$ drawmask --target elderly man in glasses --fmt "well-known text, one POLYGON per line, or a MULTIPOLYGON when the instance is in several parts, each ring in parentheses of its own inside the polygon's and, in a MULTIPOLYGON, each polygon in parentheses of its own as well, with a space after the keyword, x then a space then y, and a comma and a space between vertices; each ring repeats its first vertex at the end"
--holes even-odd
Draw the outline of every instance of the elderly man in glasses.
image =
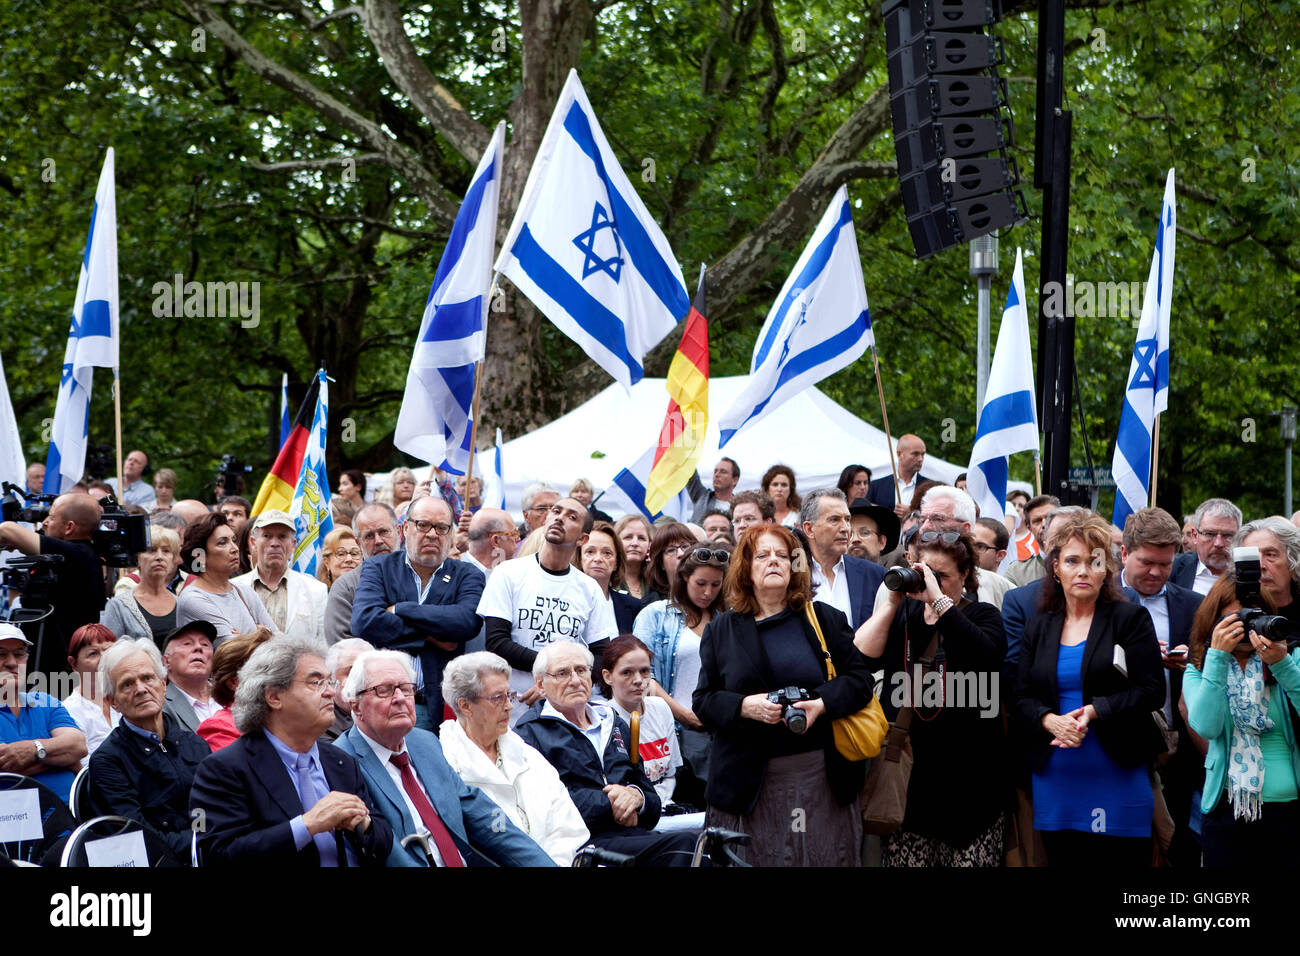
POLYGON ((552 866, 552 859, 531 839, 520 831, 500 807, 475 787, 467 786, 445 759, 438 737, 415 727, 414 672, 408 654, 381 650, 361 654, 355 661, 341 693, 354 714, 354 726, 338 740, 339 748, 355 756, 379 809, 396 836, 387 864, 395 867, 430 866, 464 867, 484 862, 512 866, 552 866))
MULTIPOLYGON (((921 523, 918 530, 918 535, 932 531, 971 534, 976 522, 976 508, 973 500, 966 492, 950 486, 938 485, 928 490, 921 500, 921 523)), ((978 566, 975 571, 979 586, 977 594, 977 601, 992 604, 1001 610, 1005 593, 1015 587, 1012 581, 994 572, 978 566)))
POLYGON ((455 527, 450 507, 442 500, 428 496, 415 500, 405 515, 405 548, 364 562, 353 604, 351 632, 379 648, 407 651, 415 661, 417 727, 433 732, 445 717, 441 686, 445 663, 464 652, 464 644, 476 636, 482 626, 476 610, 484 588, 485 577, 479 569, 447 556, 455 527))
POLYGON ((392 828, 377 812, 356 761, 338 748, 317 740, 333 721, 336 682, 329 675, 318 644, 293 638, 277 638, 258 647, 242 669, 232 712, 242 737, 200 762, 190 794, 189 808, 205 865, 239 865, 270 864, 277 867, 383 865, 392 850, 392 828))
POLYGON ((872 615, 876 594, 884 579, 885 569, 879 564, 847 554, 852 535, 851 518, 845 494, 837 488, 813 490, 804 498, 800 513, 801 528, 810 545, 812 578, 815 589, 815 600, 827 603, 841 611, 855 630, 872 615))

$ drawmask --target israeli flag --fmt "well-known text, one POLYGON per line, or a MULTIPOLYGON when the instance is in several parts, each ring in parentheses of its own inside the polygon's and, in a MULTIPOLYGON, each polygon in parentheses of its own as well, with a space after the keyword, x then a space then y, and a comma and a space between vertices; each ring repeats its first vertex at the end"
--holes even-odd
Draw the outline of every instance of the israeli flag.
POLYGON ((664 515, 683 522, 688 521, 693 513, 694 503, 685 488, 667 502, 661 511, 652 512, 646 504, 646 487, 658 447, 656 443, 632 465, 621 470, 600 497, 602 510, 611 514, 639 514, 652 522, 664 515))
POLYGON ((967 475, 967 490, 978 506, 982 515, 1001 519, 1005 515, 1008 474, 1008 456, 1017 452, 1038 449, 1039 434, 1036 416, 1035 393, 1021 251, 1017 248, 1017 257, 998 336, 967 475))
POLYGON ((485 475, 482 497, 483 507, 505 510, 505 486, 503 474, 502 451, 503 442, 500 427, 496 431, 492 470, 485 475))
POLYGON ((89 407, 94 366, 116 368, 119 361, 119 306, 114 179, 114 151, 110 146, 100 176, 79 278, 68 342, 61 374, 43 489, 45 493, 58 494, 70 490, 83 476, 88 439, 89 407))
POLYGON ((463 475, 468 467, 473 427, 471 422, 476 365, 484 356, 503 153, 505 122, 499 123, 477 168, 457 216, 433 281, 410 366, 394 438, 395 447, 446 471, 463 475))
POLYGON ((513 222, 495 269, 510 279, 547 317, 625 388, 643 378, 643 357, 687 315, 690 305, 679 265, 663 235, 625 175, 598 124, 576 72, 571 70, 532 166, 513 222))
POLYGON ((719 420, 721 449, 739 429, 764 417, 786 400, 858 359, 874 342, 863 277, 846 186, 841 186, 782 288, 758 336, 751 365, 750 380, 735 402, 719 420))
POLYGON ((1173 168, 1168 171, 1158 233, 1129 371, 1112 466, 1116 489, 1112 522, 1122 529, 1129 514, 1147 505, 1152 462, 1152 446, 1155 417, 1168 408, 1170 341, 1170 323, 1176 236, 1175 177, 1173 168))
POLYGON ((292 422, 290 416, 288 404, 288 378, 287 373, 283 373, 282 378, 280 418, 280 447, 284 446, 287 441, 292 428, 292 422))
POLYGON ((292 563, 293 569, 312 576, 316 573, 324 538, 333 530, 331 496, 325 464, 325 452, 328 422, 328 386, 325 372, 322 368, 317 373, 320 385, 318 398, 302 466, 290 508, 290 515, 294 519, 297 540, 292 563))

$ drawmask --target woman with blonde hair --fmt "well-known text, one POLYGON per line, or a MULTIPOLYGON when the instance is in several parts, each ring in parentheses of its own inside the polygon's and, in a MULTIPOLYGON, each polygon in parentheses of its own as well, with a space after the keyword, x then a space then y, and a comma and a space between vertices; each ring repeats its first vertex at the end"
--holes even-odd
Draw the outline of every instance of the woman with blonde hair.
POLYGON ((344 574, 361 565, 363 554, 355 535, 351 528, 344 527, 333 530, 324 538, 316 577, 330 588, 344 574))

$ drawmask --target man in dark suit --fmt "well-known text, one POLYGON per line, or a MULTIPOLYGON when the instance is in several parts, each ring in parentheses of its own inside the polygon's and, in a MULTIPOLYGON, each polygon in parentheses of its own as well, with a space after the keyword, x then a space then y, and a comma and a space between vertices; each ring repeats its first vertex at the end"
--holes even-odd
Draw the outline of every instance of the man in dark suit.
POLYGON ((342 692, 353 712, 355 725, 338 740, 338 747, 356 758, 381 813, 394 831, 395 841, 387 865, 399 867, 428 866, 431 858, 439 866, 462 866, 486 860, 499 865, 526 866, 554 866, 552 859, 532 840, 518 829, 492 800, 476 788, 467 786, 446 761, 436 735, 414 728, 413 673, 408 655, 393 651, 373 651, 358 656, 342 692), (418 834, 424 842, 406 839, 418 834))
POLYGON ((1177 555, 1173 560, 1170 580, 1178 586, 1193 590, 1202 595, 1206 594, 1220 576, 1228 569, 1232 539, 1241 526, 1242 516, 1240 509, 1227 499, 1213 498, 1200 503, 1192 517, 1197 530, 1196 551, 1177 555))
POLYGON ((189 804, 205 865, 268 865, 297 867, 383 865, 392 848, 392 829, 377 812, 355 759, 332 745, 317 742, 333 721, 335 689, 316 643, 282 637, 258 647, 242 670, 233 708, 235 721, 243 736, 203 761, 196 772, 189 804))
POLYGON ((846 554, 851 536, 851 517, 844 493, 837 488, 812 490, 803 500, 800 516, 802 530, 810 545, 812 578, 816 589, 816 599, 839 609, 848 619, 851 627, 855 630, 870 617, 873 611, 876 592, 884 578, 885 570, 881 565, 846 554))
POLYGON ((406 651, 416 660, 417 726, 434 732, 444 717, 440 685, 445 663, 464 652, 464 644, 478 635, 481 625, 476 609, 486 581, 482 572, 468 564, 446 557, 455 526, 449 506, 439 498, 423 497, 411 504, 405 519, 405 549, 365 561, 353 603, 351 632, 377 647, 406 651))
POLYGON ((1169 580, 1181 531, 1175 519, 1161 508, 1143 508, 1127 517, 1121 551, 1124 566, 1122 582, 1125 595, 1132 602, 1148 608, 1161 648, 1168 689, 1163 709, 1167 722, 1178 732, 1178 750, 1161 770, 1166 803, 1175 823, 1175 837, 1168 856, 1175 865, 1200 866, 1200 848, 1195 836, 1188 828, 1192 794, 1204 779, 1203 759, 1193 743, 1178 707, 1191 627, 1202 596, 1169 580))
POLYGON ((901 491, 901 500, 896 500, 894 477, 892 473, 873 480, 869 487, 868 498, 873 504, 892 509, 900 519, 906 517, 916 486, 932 479, 920 473, 926 450, 924 442, 917 435, 905 434, 897 440, 897 471, 898 484, 901 491))

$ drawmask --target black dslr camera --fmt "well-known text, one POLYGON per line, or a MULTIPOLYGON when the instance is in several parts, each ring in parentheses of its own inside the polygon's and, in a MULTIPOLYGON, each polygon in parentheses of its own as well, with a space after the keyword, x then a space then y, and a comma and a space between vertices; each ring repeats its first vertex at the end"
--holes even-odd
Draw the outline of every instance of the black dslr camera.
POLYGON ((1263 610, 1260 584, 1261 576, 1261 564, 1258 548, 1252 547, 1233 548, 1236 599, 1242 606, 1235 615, 1248 633, 1252 630, 1265 639, 1272 641, 1294 639, 1293 626, 1288 619, 1279 615, 1269 615, 1263 610))
POLYGON ((803 688, 792 686, 767 694, 768 700, 779 705, 783 708, 782 720, 793 734, 803 734, 807 728, 807 717, 803 710, 792 706, 795 702, 809 701, 815 699, 815 695, 803 688))
POLYGON ((884 581, 886 588, 895 592, 914 593, 923 590, 925 586, 923 574, 913 567, 893 567, 886 571, 884 581))

